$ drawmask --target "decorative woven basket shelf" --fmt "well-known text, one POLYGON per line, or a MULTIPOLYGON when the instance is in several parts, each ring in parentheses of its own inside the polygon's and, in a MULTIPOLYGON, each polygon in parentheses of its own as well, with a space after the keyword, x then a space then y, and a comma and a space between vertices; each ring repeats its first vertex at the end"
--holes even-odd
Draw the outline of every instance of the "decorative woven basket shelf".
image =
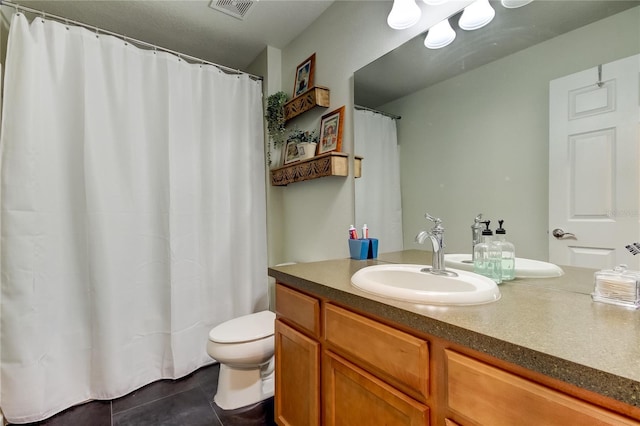
POLYGON ((288 121, 297 116, 317 106, 327 108, 330 104, 330 92, 328 88, 319 86, 315 86, 284 104, 284 110, 285 120, 288 121))
POLYGON ((315 157, 290 164, 271 170, 271 184, 275 186, 284 186, 291 183, 314 179, 326 176, 348 176, 348 154, 340 152, 329 152, 315 157))

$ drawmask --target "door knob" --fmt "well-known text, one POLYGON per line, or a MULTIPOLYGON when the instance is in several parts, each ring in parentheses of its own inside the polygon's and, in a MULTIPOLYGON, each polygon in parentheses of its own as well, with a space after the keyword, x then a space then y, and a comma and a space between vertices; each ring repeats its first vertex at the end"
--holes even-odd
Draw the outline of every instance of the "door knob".
POLYGON ((558 240, 563 239, 569 239, 571 238, 576 239, 576 236, 572 233, 565 232, 561 229, 557 228, 552 231, 552 235, 558 240))

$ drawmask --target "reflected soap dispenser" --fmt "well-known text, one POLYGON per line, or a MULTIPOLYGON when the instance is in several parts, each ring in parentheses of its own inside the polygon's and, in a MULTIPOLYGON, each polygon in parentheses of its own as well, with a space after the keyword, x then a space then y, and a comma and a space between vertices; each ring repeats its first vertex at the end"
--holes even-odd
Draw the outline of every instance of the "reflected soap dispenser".
POLYGON ((487 228, 482 231, 482 242, 478 244, 474 247, 474 272, 492 279, 498 284, 502 283, 501 263, 502 261, 500 248, 493 239, 493 232, 489 229, 490 221, 484 221, 483 223, 487 228))
POLYGON ((502 281, 508 281, 515 279, 515 248, 513 244, 506 240, 506 231, 503 227, 504 220, 498 220, 499 228, 495 230, 496 238, 496 243, 499 247, 501 251, 501 265, 502 281))
POLYGON ((481 235, 482 231, 482 212, 475 217, 473 225, 471 225, 472 235, 472 251, 471 249, 472 257, 472 264, 475 259, 475 251, 474 249, 476 244, 480 243, 482 239, 481 235))

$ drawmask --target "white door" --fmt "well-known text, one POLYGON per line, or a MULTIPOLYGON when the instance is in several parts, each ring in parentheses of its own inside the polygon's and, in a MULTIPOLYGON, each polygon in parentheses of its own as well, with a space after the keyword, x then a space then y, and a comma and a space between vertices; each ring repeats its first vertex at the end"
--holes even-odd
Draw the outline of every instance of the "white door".
POLYGON ((600 74, 597 67, 551 81, 550 89, 549 194, 549 249, 550 261, 557 264, 607 269, 623 262, 636 271, 640 269, 640 255, 634 256, 624 246, 640 241, 639 178, 640 109, 639 104, 640 54, 603 65, 600 74))

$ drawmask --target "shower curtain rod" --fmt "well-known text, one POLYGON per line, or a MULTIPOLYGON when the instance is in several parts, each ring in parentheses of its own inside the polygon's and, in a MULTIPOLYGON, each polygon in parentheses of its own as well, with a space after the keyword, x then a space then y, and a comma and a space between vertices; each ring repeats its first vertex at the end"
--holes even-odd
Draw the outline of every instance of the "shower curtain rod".
POLYGON ((391 118, 395 120, 400 120, 401 116, 396 115, 389 113, 362 106, 358 105, 354 105, 354 109, 368 111, 380 114, 391 118))
POLYGON ((212 65, 229 74, 243 74, 248 76, 254 80, 262 81, 263 77, 252 74, 236 69, 231 68, 192 56, 165 48, 149 43, 119 34, 97 27, 39 10, 30 8, 7 0, 0 0, 0 6, 13 7, 18 12, 20 10, 36 14, 42 17, 47 17, 61 22, 67 24, 71 23, 94 31, 98 34, 100 33, 113 36, 123 40, 123 41, 133 43, 142 46, 169 53, 191 62, 212 65))

